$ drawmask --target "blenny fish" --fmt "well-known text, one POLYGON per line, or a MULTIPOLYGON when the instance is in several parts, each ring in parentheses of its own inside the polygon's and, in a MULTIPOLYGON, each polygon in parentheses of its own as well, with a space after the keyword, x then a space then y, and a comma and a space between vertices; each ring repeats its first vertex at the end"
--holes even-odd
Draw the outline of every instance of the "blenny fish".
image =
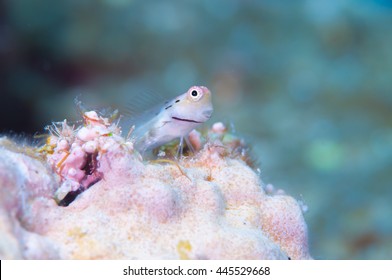
POLYGON ((211 99, 211 92, 207 87, 201 86, 192 86, 188 91, 178 96, 170 101, 165 102, 160 108, 153 110, 149 118, 139 125, 136 124, 135 129, 132 134, 135 140, 134 146, 139 152, 144 153, 145 151, 150 150, 165 144, 175 139, 180 138, 178 154, 182 153, 183 141, 184 139, 189 147, 192 151, 192 147, 187 137, 189 133, 196 127, 210 119, 213 111, 213 107, 211 99))

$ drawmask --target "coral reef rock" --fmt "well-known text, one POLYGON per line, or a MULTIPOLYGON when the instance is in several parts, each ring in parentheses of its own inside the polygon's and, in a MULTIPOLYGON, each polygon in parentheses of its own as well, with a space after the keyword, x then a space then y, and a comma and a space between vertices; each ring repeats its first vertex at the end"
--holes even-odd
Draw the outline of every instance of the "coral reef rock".
MULTIPOLYGON (((308 249, 307 228, 300 205, 295 199, 280 192, 266 193, 259 177, 243 160, 243 153, 232 153, 239 146, 233 147, 216 137, 199 145, 200 149, 195 155, 183 157, 179 160, 163 158, 144 162, 138 153, 133 150, 132 143, 121 137, 118 131, 102 119, 91 123, 91 119, 80 128, 71 129, 66 124, 58 128, 57 135, 51 137, 43 148, 35 150, 37 155, 3 137, 0 141, 0 259, 237 259, 311 259, 308 249), (60 203, 71 194, 75 195, 66 203, 60 203), (82 189, 75 193, 79 183, 82 189)), ((219 133, 227 133, 221 128, 219 133)))

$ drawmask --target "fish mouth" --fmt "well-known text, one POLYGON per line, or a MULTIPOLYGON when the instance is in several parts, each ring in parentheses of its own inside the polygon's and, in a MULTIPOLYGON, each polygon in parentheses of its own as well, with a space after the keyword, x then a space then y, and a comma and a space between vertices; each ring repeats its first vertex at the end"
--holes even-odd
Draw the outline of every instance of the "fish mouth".
POLYGON ((196 123, 202 123, 204 122, 200 122, 195 120, 189 119, 185 119, 176 117, 172 117, 172 119, 185 122, 196 123))
POLYGON ((213 112, 212 108, 211 110, 204 111, 202 114, 206 119, 210 119, 213 112))

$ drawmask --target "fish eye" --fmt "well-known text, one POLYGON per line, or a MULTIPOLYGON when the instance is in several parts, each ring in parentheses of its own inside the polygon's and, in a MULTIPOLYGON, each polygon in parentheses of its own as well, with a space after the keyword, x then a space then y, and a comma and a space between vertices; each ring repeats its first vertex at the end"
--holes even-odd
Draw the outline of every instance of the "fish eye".
POLYGON ((201 92, 197 89, 193 89, 189 91, 189 95, 192 100, 195 101, 199 101, 199 100, 202 96, 202 92, 201 92))

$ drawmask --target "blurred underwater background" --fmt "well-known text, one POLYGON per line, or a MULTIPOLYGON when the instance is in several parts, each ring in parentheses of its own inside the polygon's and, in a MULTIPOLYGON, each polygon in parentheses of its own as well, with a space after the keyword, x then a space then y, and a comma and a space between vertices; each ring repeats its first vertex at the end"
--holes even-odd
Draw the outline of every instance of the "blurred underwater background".
POLYGON ((78 94, 114 107, 149 89, 169 97, 184 93, 191 85, 206 85, 213 93, 215 110, 212 120, 232 124, 238 134, 251 144, 265 183, 270 183, 302 201, 309 209, 305 216, 309 229, 311 254, 317 259, 392 259, 392 0, 308 0, 290 1, 210 0, 196 1, 78 0, 61 1, 39 0, 8 0, 0 2, 0 134, 32 135, 51 122, 78 118, 73 100, 78 94))

